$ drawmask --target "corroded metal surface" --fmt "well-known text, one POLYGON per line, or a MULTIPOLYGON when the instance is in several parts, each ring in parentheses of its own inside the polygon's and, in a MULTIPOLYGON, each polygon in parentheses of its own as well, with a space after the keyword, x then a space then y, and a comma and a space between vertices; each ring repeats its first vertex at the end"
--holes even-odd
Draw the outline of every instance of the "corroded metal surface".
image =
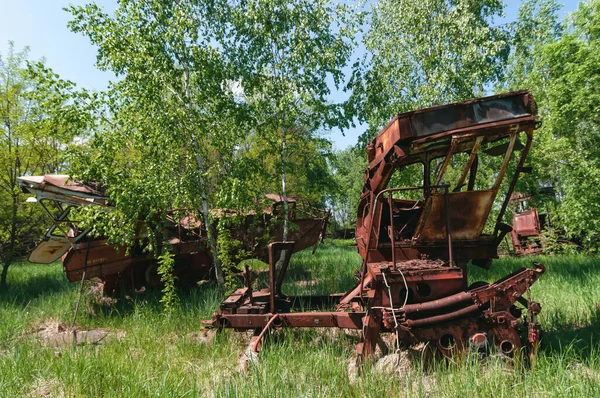
POLYGON ((510 234, 514 254, 520 256, 525 255, 540 254, 544 248, 540 236, 545 225, 545 216, 541 217, 536 207, 530 207, 526 210, 523 205, 531 201, 532 195, 524 195, 518 192, 511 195, 510 206, 513 213, 512 230, 510 234))
MULTIPOLYGON (((103 237, 91 238, 88 230, 80 230, 76 222, 68 219, 72 209, 83 206, 99 206, 109 212, 113 209, 99 184, 87 184, 70 181, 67 175, 47 175, 43 176, 28 176, 17 178, 23 191, 35 194, 38 202, 48 214, 53 223, 42 241, 30 255, 29 262, 49 264, 62 257, 62 264, 68 280, 73 282, 81 280, 85 272, 85 279, 98 279, 104 282, 104 293, 113 294, 122 286, 132 289, 138 289, 144 286, 155 286, 161 284, 155 257, 143 250, 143 238, 133 247, 110 245, 103 237)), ((170 244, 175 262, 174 273, 181 283, 191 285, 201 280, 211 278, 212 259, 206 243, 206 232, 199 221, 188 215, 176 219, 174 213, 169 213, 167 217, 168 223, 163 232, 170 244)), ((243 221, 239 227, 230 230, 233 239, 238 239, 250 256, 268 263, 268 251, 263 243, 268 223, 281 212, 282 204, 280 195, 266 194, 266 199, 269 204, 260 216, 253 213, 243 214, 243 221)), ((328 213, 300 199, 290 198, 290 220, 292 224, 291 238, 297 241, 296 251, 315 245, 321 240, 328 221, 328 213)), ((268 240, 280 240, 282 235, 282 223, 275 223, 269 233, 268 240)), ((228 211, 219 211, 221 217, 227 217, 228 211)), ((140 221, 138 231, 146 227, 140 221)))
POLYGON ((541 334, 536 320, 540 305, 522 297, 546 269, 539 263, 532 269, 522 269, 492 284, 467 284, 467 262, 489 269, 491 259, 497 257, 497 246, 511 228, 501 221, 520 173, 525 171, 524 162, 530 149, 537 116, 535 102, 527 90, 400 114, 395 117, 367 147, 369 165, 365 171, 364 188, 357 211, 356 238, 358 251, 363 260, 358 284, 344 295, 330 295, 330 311, 323 313, 323 306, 329 302, 322 297, 311 302, 311 297, 287 297, 274 282, 282 280, 274 261, 282 255, 274 253, 282 243, 273 243, 270 267, 271 279, 270 288, 256 293, 248 288, 237 291, 221 305, 221 311, 213 316, 213 326, 255 330, 257 348, 266 327, 343 327, 363 330, 357 349, 359 360, 373 354, 381 332, 395 332, 401 343, 427 342, 449 356, 469 347, 485 350, 496 350, 507 356, 514 356, 525 346, 532 354, 541 334), (403 177, 417 181, 417 185, 394 186, 394 173, 401 173, 411 167, 411 174, 403 177), (491 175, 481 177, 480 164, 496 165, 491 175), (302 313, 293 312, 296 303, 301 303, 302 313), (515 172, 507 176, 511 159, 515 172), (527 312, 527 322, 520 319, 523 311, 527 312))

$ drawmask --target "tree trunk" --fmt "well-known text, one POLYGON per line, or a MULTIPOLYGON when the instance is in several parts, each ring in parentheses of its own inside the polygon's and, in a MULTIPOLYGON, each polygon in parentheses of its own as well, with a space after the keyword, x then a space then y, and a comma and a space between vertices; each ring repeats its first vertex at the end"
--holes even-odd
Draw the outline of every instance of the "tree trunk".
MULTIPOLYGON (((216 237, 216 232, 214 227, 210 221, 209 207, 207 189, 208 186, 202 174, 205 172, 204 163, 199 151, 199 144, 196 137, 192 134, 192 144, 198 169, 198 180, 201 197, 201 209, 202 221, 206 228, 208 241, 215 269, 215 274, 217 282, 220 288, 224 290, 225 281, 221 263, 218 256, 216 237)), ((189 78, 190 78, 189 70, 185 64, 184 75, 184 84, 186 101, 185 106, 188 111, 192 109, 191 99, 191 95, 189 78)))
POLYGON ((210 221, 209 213, 208 200, 206 196, 203 191, 202 196, 202 214, 203 222, 206 227, 208 241, 215 269, 215 274, 218 284, 220 288, 224 288, 225 280, 222 268, 221 262, 218 256, 216 237, 216 231, 213 224, 210 221))
POLYGON ((7 253, 3 262, 2 272, 0 276, 0 290, 6 291, 7 287, 7 276, 9 267, 13 259, 16 241, 17 227, 18 196, 13 194, 12 196, 11 227, 10 239, 8 248, 7 253))
POLYGON ((282 237, 282 241, 285 242, 287 241, 289 233, 289 207, 287 194, 286 187, 286 172, 285 168, 286 156, 286 133, 285 128, 282 133, 282 148, 280 160, 281 162, 281 173, 282 189, 282 193, 284 212, 284 224, 282 237))
POLYGON ((0 281, 0 290, 2 291, 6 291, 7 289, 7 275, 10 262, 6 261, 8 262, 3 263, 2 274, 1 272, 0 281))
POLYGON ((214 226, 210 221, 209 206, 206 190, 207 185, 202 175, 204 168, 203 161, 199 154, 199 147, 196 138, 191 139, 197 156, 195 156, 198 169, 198 175, 201 197, 201 209, 202 221, 206 229, 209 246, 215 269, 215 274, 219 288, 224 288, 225 280, 222 268, 222 265, 218 256, 216 237, 216 232, 214 226))

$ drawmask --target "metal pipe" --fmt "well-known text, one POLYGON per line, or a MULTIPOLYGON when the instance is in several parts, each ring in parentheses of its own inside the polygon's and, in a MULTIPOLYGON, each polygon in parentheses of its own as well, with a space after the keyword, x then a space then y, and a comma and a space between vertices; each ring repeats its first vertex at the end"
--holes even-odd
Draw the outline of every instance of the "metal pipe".
POLYGON ((277 313, 272 316, 258 336, 255 342, 254 341, 253 352, 258 353, 261 343, 261 341, 264 336, 264 335, 269 328, 273 323, 273 322, 279 318, 279 314, 277 313))
POLYGON ((406 320, 405 323, 408 327, 413 328, 417 328, 430 326, 441 323, 448 322, 461 318, 465 317, 473 313, 479 312, 479 306, 475 304, 472 305, 453 312, 432 317, 415 320, 406 320))
POLYGON ((451 227, 450 217, 449 202, 449 195, 448 188, 445 188, 444 194, 446 222, 446 230, 448 246, 449 265, 453 265, 453 256, 452 246, 451 227))
POLYGON ((408 315, 410 314, 426 312, 437 310, 462 303, 466 303, 473 301, 472 295, 467 292, 461 292, 454 295, 446 297, 440 299, 427 302, 415 304, 408 304, 404 306, 404 313, 408 315))

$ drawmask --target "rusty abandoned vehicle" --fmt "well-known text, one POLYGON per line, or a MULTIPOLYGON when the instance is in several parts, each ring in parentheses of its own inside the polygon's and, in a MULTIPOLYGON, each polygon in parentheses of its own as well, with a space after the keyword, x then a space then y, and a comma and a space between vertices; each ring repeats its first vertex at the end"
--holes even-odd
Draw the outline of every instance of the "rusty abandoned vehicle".
MULTIPOLYGON (((109 200, 97 186, 72 181, 65 175, 47 175, 43 176, 26 176, 18 178, 19 184, 25 192, 35 194, 35 198, 51 219, 53 224, 46 233, 42 241, 30 254, 29 261, 35 263, 49 264, 62 257, 62 264, 68 280, 74 282, 84 279, 103 282, 103 292, 107 295, 115 294, 122 289, 139 289, 144 286, 155 286, 161 284, 157 269, 157 262, 152 254, 144 251, 145 224, 139 221, 136 233, 139 243, 131 248, 109 244, 106 238, 90 236, 91 228, 80 229, 77 222, 73 220, 71 211, 75 208, 85 206, 102 206, 107 212, 112 210, 109 200)), ((174 273, 182 284, 190 285, 211 277, 212 259, 206 241, 206 231, 199 222, 187 215, 177 218, 174 212, 169 212, 167 227, 162 231, 171 246, 175 262, 174 273)), ((267 194, 264 199, 269 204, 260 217, 253 213, 245 215, 243 225, 230 231, 233 239, 240 239, 252 258, 268 262, 268 251, 264 244, 259 243, 264 240, 263 234, 268 233, 268 240, 282 239, 282 223, 275 223, 273 228, 267 230, 270 220, 282 214, 283 204, 279 195, 267 194)), ((295 248, 296 251, 317 245, 323 237, 329 214, 306 201, 295 198, 289 198, 289 218, 295 226, 289 235, 299 243, 295 248)), ((226 212, 220 211, 220 217, 227 217, 226 212)))
POLYGON ((539 214, 537 207, 527 206, 532 199, 532 195, 525 195, 519 192, 516 192, 511 195, 510 207, 513 212, 512 230, 510 233, 511 242, 513 247, 513 254, 519 256, 541 254, 544 249, 543 244, 540 238, 543 230, 547 225, 546 220, 546 214, 539 214))
POLYGON ((467 262, 489 270, 492 258, 497 258, 497 246, 512 228, 502 222, 510 198, 520 174, 530 170, 524 166, 536 126, 536 105, 529 91, 520 91, 404 113, 396 116, 367 147, 369 165, 365 172, 364 188, 357 208, 356 241, 362 264, 359 282, 347 293, 318 296, 286 296, 282 290, 282 285, 295 242, 275 242, 270 245, 270 273, 269 288, 253 291, 251 281, 224 300, 210 322, 210 327, 255 330, 251 345, 256 352, 260 348, 262 338, 269 328, 298 327, 333 327, 362 330, 362 337, 357 346, 358 359, 363 360, 373 354, 381 332, 395 332, 398 346, 424 342, 436 347, 447 357, 468 348, 498 351, 509 357, 525 349, 533 356, 541 331, 536 319, 542 307, 528 298, 530 286, 546 271, 542 264, 534 263, 534 268, 518 270, 491 284, 477 282, 469 286, 467 280, 467 262))

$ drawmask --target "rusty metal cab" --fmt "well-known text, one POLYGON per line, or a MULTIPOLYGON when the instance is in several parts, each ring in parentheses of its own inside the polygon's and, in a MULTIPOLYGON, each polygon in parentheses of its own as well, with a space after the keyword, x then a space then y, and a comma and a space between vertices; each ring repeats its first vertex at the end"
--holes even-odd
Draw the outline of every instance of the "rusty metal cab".
POLYGON ((374 264, 373 269, 379 269, 384 262, 392 262, 392 268, 407 267, 406 260, 413 260, 407 269, 409 285, 409 303, 430 300, 451 294, 467 288, 466 264, 470 261, 477 265, 489 267, 491 259, 497 258, 497 245, 511 228, 501 221, 520 172, 526 171, 523 165, 531 144, 535 122, 536 104, 527 90, 479 99, 397 115, 375 138, 369 145, 368 150, 370 162, 365 174, 365 187, 358 207, 356 233, 358 249, 366 264, 374 264), (422 279, 435 269, 427 259, 434 259, 447 264, 425 283, 422 279), (399 185, 393 174, 412 173, 404 181, 420 183, 414 186, 399 185), (510 164, 514 172, 502 192, 502 197, 497 196, 510 164), (488 220, 494 206, 497 210, 492 224, 488 220), (420 261, 423 265, 413 277, 415 267, 420 261))

